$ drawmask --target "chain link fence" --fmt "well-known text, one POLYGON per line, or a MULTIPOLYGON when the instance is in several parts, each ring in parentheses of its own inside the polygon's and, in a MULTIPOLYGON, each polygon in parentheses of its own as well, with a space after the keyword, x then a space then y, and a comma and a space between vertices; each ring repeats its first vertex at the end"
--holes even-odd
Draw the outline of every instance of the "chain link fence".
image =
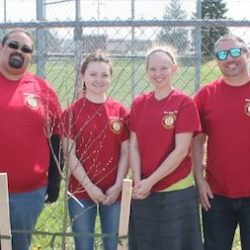
MULTIPOLYGON (((186 12, 186 19, 173 20, 163 19, 165 8, 171 2, 164 0, 21 0, 2 0, 0 6, 1 38, 7 32, 16 27, 26 28, 31 31, 35 39, 36 49, 31 70, 49 81, 56 89, 63 107, 67 107, 73 99, 81 95, 81 85, 78 74, 79 66, 83 57, 93 49, 101 48, 105 49, 110 53, 113 63, 113 79, 109 94, 129 107, 133 98, 140 93, 150 90, 151 86, 146 76, 144 61, 147 50, 157 43, 159 35, 164 27, 171 27, 174 31, 178 30, 186 34, 186 50, 177 54, 180 67, 174 81, 174 85, 188 94, 193 95, 199 86, 218 77, 220 73, 212 57, 213 52, 209 50, 206 57, 202 55, 201 46, 201 30, 206 27, 227 27, 229 31, 242 37, 246 42, 250 43, 250 21, 243 16, 238 16, 234 12, 236 6, 244 10, 249 10, 250 1, 227 1, 229 15, 227 20, 200 20, 200 1, 190 0, 183 0, 181 6, 186 12)), ((59 202, 46 206, 38 221, 36 230, 33 234, 32 250, 45 249, 74 249, 70 223, 67 210, 67 187, 68 171, 65 167, 59 202)), ((101 234, 99 223, 97 221, 95 240, 97 249, 102 249, 102 237, 108 237, 101 234)), ((173 32, 176 48, 180 41, 179 37, 173 32)), ((239 238, 237 235, 234 249, 240 249, 239 238)))

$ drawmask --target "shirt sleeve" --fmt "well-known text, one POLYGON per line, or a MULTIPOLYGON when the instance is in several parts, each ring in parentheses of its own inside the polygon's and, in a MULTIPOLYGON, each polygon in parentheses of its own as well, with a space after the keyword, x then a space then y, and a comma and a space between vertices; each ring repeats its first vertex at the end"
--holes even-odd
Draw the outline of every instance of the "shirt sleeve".
POLYGON ((205 133, 204 124, 204 101, 206 97, 205 96, 205 89, 201 89, 194 97, 194 100, 196 104, 198 111, 201 123, 201 132, 205 133))
POLYGON ((45 101, 44 102, 46 113, 46 130, 49 137, 50 137, 53 135, 60 135, 60 129, 62 110, 56 92, 51 88, 49 86, 44 97, 45 101))
POLYGON ((196 105, 194 101, 190 98, 188 97, 186 97, 182 105, 179 110, 177 118, 176 127, 176 133, 191 132, 199 132, 201 131, 201 127, 198 110, 196 105))
POLYGON ((62 136, 67 137, 73 139, 75 138, 75 134, 74 117, 74 111, 73 106, 70 106, 63 112, 61 122, 61 130, 62 136))
POLYGON ((122 141, 128 140, 129 138, 129 123, 130 117, 129 110, 125 108, 123 110, 123 128, 122 141))
POLYGON ((137 114, 137 100, 135 99, 132 104, 131 107, 129 119, 129 123, 128 124, 130 130, 132 131, 136 131, 136 120, 138 119, 137 114))

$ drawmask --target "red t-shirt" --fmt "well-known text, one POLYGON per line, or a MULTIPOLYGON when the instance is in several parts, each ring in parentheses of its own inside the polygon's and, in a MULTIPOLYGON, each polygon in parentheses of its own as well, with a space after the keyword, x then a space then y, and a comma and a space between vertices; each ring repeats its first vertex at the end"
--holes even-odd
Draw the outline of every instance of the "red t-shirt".
POLYGON ((58 100, 54 91, 45 81, 27 72, 21 80, 15 81, 7 80, 0 72, 0 90, 2 94, 0 100, 0 115, 1 119, 0 126, 0 172, 6 172, 8 176, 9 193, 15 193, 31 191, 47 185, 47 172, 49 164, 49 149, 48 138, 53 134, 57 133, 58 125, 61 113, 61 109, 58 100))
MULTIPOLYGON (((200 125, 197 108, 194 102, 191 98, 176 90, 173 90, 169 96, 159 101, 155 99, 154 92, 141 95, 135 99, 132 105, 130 117, 131 130, 135 132, 137 137, 139 150, 141 161, 141 169, 142 179, 148 177, 153 173, 175 148, 175 136, 177 133, 190 132, 195 132, 200 130, 200 125)), ((162 179, 153 187, 152 191, 158 191, 163 190, 173 184, 187 176, 191 170, 191 160, 190 155, 187 155, 180 165, 170 174, 162 179)))
POLYGON ((221 78, 201 88, 195 98, 200 114, 203 132, 208 135, 208 144, 207 161, 206 178, 212 189, 213 193, 233 198, 246 197, 250 196, 250 129, 250 82, 240 87, 234 87, 226 84, 221 78))
MULTIPOLYGON (((101 188, 104 192, 115 183, 120 155, 121 143, 129 138, 128 125, 127 127, 128 111, 123 105, 112 99, 108 98, 104 103, 100 104, 93 103, 83 97, 74 103, 63 113, 64 135, 76 141, 76 154, 88 176, 94 184, 101 188)), ((88 195, 79 182, 71 175, 69 187, 70 192, 80 199, 89 199, 88 195)))

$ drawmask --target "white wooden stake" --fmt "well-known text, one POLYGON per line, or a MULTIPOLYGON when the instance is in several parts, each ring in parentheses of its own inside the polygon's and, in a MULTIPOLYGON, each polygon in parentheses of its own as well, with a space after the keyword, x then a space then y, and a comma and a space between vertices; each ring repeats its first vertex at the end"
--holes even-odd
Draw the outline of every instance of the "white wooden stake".
MULTIPOLYGON (((121 207, 120 215, 119 230, 119 236, 125 236, 125 238, 128 234, 128 228, 130 212, 131 201, 132 193, 132 180, 130 179, 124 179, 123 182, 122 192, 121 207)), ((128 248, 128 239, 126 238, 123 239, 122 238, 118 245, 118 250, 127 250, 128 248)))
POLYGON ((5 239, 1 238, 1 249, 4 250, 10 250, 12 249, 11 238, 10 217, 9 212, 9 200, 8 189, 7 174, 5 173, 0 173, 0 188, 1 192, 0 199, 0 234, 3 236, 8 236, 10 237, 9 239, 5 239))

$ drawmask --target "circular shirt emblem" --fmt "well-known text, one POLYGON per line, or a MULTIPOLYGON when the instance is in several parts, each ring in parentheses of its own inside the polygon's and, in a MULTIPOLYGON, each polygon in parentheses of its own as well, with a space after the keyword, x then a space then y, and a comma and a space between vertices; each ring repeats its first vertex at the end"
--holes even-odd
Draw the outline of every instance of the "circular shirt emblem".
POLYGON ((112 132, 116 134, 120 134, 122 130, 123 126, 122 121, 120 120, 111 120, 110 123, 110 127, 112 132))
POLYGON ((247 102, 245 105, 244 110, 246 114, 246 115, 250 116, 250 102, 247 102))
POLYGON ((173 114, 167 114, 163 117, 162 122, 162 124, 164 128, 169 129, 173 128, 174 127, 175 119, 176 121, 176 116, 173 114))
POLYGON ((39 105, 39 101, 38 98, 32 95, 30 95, 25 98, 25 102, 28 107, 32 109, 37 109, 39 105))

